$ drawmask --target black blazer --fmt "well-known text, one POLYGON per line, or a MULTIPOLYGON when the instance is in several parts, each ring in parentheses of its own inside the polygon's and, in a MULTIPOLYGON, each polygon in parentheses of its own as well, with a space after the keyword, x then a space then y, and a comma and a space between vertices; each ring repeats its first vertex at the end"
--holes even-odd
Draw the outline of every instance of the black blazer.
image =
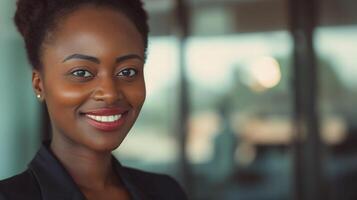
MULTIPOLYGON (((68 173, 61 164, 54 156, 47 146, 44 144, 29 165, 27 170, 22 173, 4 180, 0 182, 0 200, 85 200, 84 196, 68 173)), ((131 195, 131 199, 136 200, 186 200, 187 198, 182 189, 176 181, 167 175, 154 174, 130 168, 124 167, 113 157, 115 168, 118 174, 131 195)))

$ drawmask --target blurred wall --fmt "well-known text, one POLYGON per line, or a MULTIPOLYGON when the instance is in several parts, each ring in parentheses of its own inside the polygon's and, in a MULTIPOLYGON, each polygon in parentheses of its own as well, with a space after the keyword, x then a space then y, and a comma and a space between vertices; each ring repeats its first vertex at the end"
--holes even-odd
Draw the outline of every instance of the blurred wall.
POLYGON ((15 8, 15 0, 1 0, 0 3, 0 98, 0 179, 16 174, 25 168, 27 164, 33 156, 39 145, 39 103, 37 103, 31 88, 31 69, 26 58, 24 48, 24 44, 20 36, 17 32, 13 24, 12 20, 15 8))

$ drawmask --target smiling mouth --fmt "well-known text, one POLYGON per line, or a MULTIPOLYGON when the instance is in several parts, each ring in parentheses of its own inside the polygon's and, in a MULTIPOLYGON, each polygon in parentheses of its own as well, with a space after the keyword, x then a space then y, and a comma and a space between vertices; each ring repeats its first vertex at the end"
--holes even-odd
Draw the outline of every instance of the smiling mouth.
POLYGON ((126 119, 127 113, 129 112, 128 110, 118 109, 100 109, 98 110, 92 111, 84 113, 83 113, 86 118, 86 120, 88 124, 97 129, 101 131, 114 131, 116 130, 123 125, 126 119))

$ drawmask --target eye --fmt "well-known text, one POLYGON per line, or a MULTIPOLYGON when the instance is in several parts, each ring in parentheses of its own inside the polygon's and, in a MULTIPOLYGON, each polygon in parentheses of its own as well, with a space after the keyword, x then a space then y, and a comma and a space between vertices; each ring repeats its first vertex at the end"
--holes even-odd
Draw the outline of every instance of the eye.
POLYGON ((73 75, 79 77, 86 78, 93 77, 93 74, 90 72, 89 71, 80 69, 81 70, 76 70, 71 73, 73 75))
POLYGON ((126 69, 125 69, 119 72, 118 75, 119 76, 132 77, 136 75, 137 74, 137 70, 130 68, 126 69))

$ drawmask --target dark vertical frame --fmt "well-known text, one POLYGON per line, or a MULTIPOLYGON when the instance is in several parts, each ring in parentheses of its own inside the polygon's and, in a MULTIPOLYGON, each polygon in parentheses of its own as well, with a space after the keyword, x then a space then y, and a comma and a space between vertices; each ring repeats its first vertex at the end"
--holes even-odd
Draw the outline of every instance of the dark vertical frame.
POLYGON ((293 72, 294 78, 293 82, 294 98, 294 107, 295 131, 293 144, 294 154, 294 200, 316 200, 325 199, 323 191, 323 173, 321 163, 321 148, 322 146, 319 135, 319 124, 317 107, 318 87, 318 74, 316 58, 313 46, 313 38, 317 20, 317 0, 289 0, 290 12, 290 28, 293 39, 294 48, 293 57, 293 72))
POLYGON ((179 100, 178 111, 177 137, 179 138, 179 143, 180 153, 179 157, 180 169, 180 177, 182 182, 186 189, 189 194, 191 193, 193 184, 191 184, 192 182, 189 163, 187 157, 186 149, 187 143, 188 125, 188 121, 190 109, 189 98, 189 93, 188 82, 186 74, 186 52, 187 38, 190 33, 189 24, 190 20, 189 9, 188 4, 186 0, 176 0, 176 6, 177 34, 179 41, 179 81, 178 86, 179 92, 178 96, 179 100))

